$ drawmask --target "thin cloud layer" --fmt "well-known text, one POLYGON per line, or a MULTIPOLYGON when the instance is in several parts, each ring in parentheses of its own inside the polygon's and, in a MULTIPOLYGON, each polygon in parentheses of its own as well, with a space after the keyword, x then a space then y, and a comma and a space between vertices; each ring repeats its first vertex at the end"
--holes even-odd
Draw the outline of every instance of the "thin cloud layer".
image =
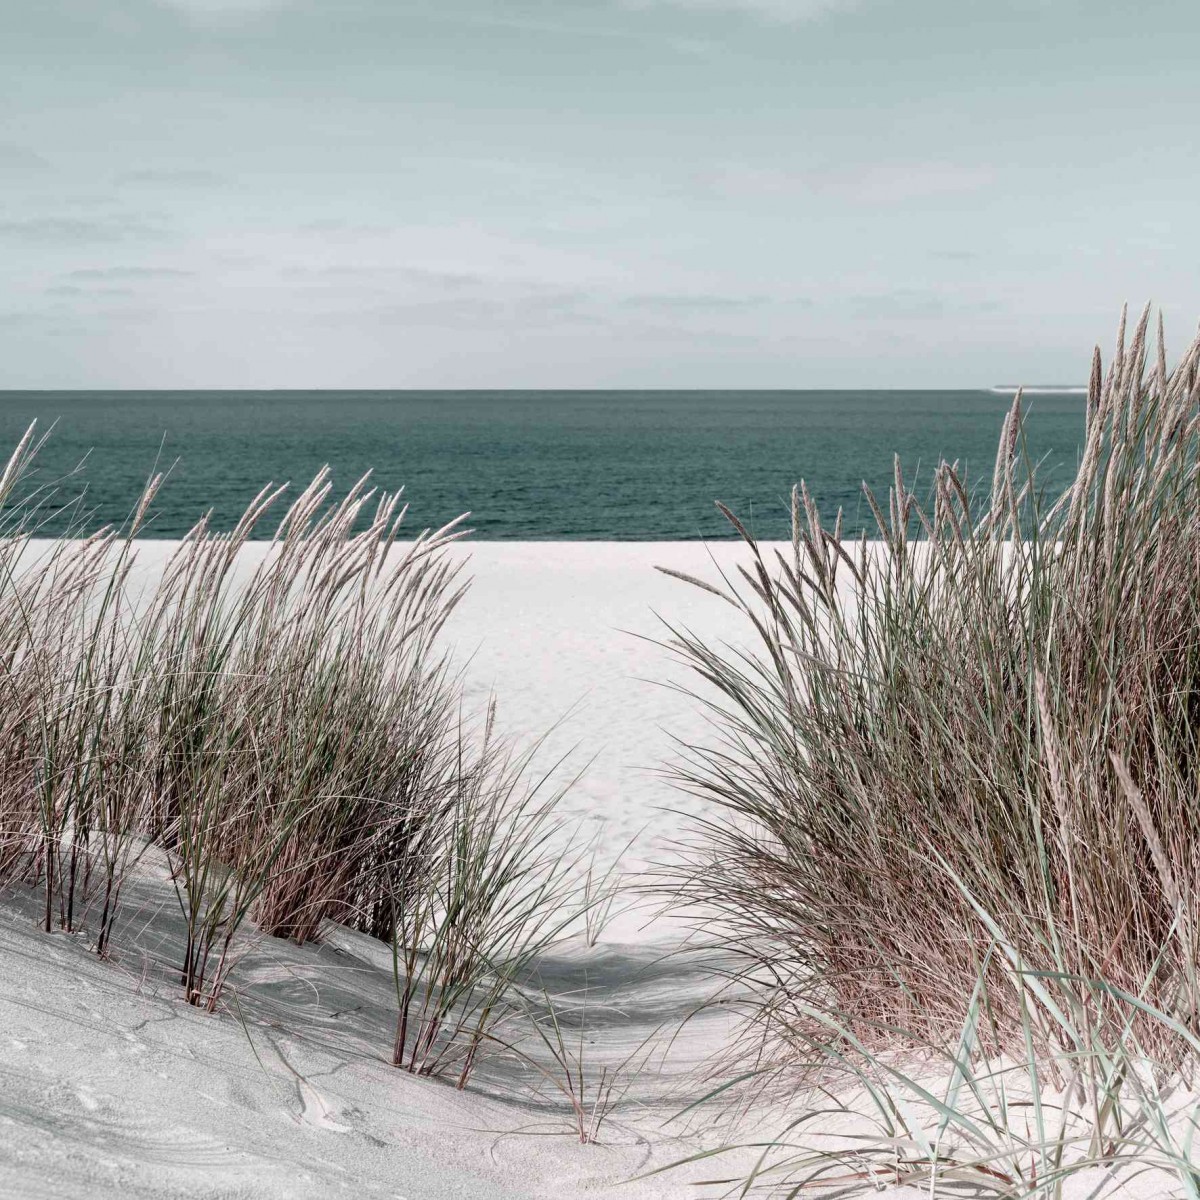
POLYGON ((24 146, 8 142, 0 142, 0 173, 38 173, 50 170, 50 164, 43 156, 24 146))
POLYGON ((194 271, 168 267, 150 266, 108 266, 73 269, 66 274, 68 278, 79 280, 126 280, 130 281, 186 278, 196 275, 194 271))
POLYGON ((624 0, 627 7, 645 9, 666 7, 697 12, 729 13, 752 17, 776 24, 798 24, 822 18, 838 12, 853 10, 859 6, 860 0, 624 0))
POLYGON ((116 182, 120 185, 148 185, 168 188, 198 186, 218 186, 227 182, 226 178, 218 173, 200 168, 177 168, 173 169, 141 169, 123 172, 116 177, 116 182))
POLYGON ((164 235, 162 228, 137 218, 104 217, 92 218, 45 216, 36 217, 0 218, 0 239, 19 244, 55 247, 160 240, 164 235))
POLYGON ((288 7, 293 0, 154 0, 162 7, 176 12, 191 20, 202 23, 235 21, 258 18, 288 7))
POLYGON ((668 386, 974 386, 1012 377, 1074 379, 1125 297, 1161 300, 1169 326, 1191 327, 1199 307, 1190 114, 1200 103, 1194 60, 1200 7, 1146 0, 1138 18, 1081 0, 1006 0, 994 6, 932 0, 237 0, 46 0, 0 6, 0 60, 9 98, 0 150, 0 386, 668 386))
POLYGON ((997 183, 997 170, 988 164, 964 164, 942 161, 914 161, 901 163, 877 162, 847 166, 826 164, 804 169, 789 169, 771 165, 730 164, 703 174, 698 182, 716 192, 737 199, 829 197, 865 204, 889 203, 975 193, 997 183))

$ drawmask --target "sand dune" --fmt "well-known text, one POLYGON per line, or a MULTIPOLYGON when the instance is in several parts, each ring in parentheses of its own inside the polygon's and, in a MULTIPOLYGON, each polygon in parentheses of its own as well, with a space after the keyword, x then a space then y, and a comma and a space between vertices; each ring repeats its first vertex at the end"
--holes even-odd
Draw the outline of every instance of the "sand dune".
MULTIPOLYGON (((598 1145, 580 1146, 563 1099, 539 1080, 535 1068, 510 1059, 490 1062, 465 1094, 387 1066, 395 1001, 388 950, 364 937, 335 929, 320 947, 259 940, 236 971, 237 1016, 207 1017, 184 1005, 161 967, 181 940, 177 904, 165 879, 147 877, 128 898, 116 963, 98 962, 81 939, 37 933, 33 905, 14 901, 0 907, 0 1195, 26 1197, 230 1196, 563 1197, 590 1194, 696 1149, 661 1125, 695 1094, 694 1069, 725 1033, 718 1017, 691 1024, 665 1062, 639 1075, 598 1145)), ((675 736, 698 737, 703 727, 683 699, 651 679, 670 675, 665 654, 643 638, 660 635, 653 608, 719 636, 729 623, 720 601, 654 572, 655 563, 703 572, 708 558, 702 545, 482 544, 469 548, 474 586, 448 630, 480 705, 494 689, 504 730, 529 737, 554 726, 544 757, 572 751, 565 773, 591 763, 566 808, 594 828, 613 854, 634 838, 630 860, 645 863, 679 830, 678 799, 655 774, 675 736)), ((595 949, 574 945, 543 965, 549 991, 588 1004, 589 1056, 596 1066, 618 1063, 653 1030, 686 1018, 712 986, 688 960, 668 957, 679 935, 640 912, 619 919, 595 949)), ((635 1197, 679 1195, 686 1172, 624 1185, 620 1194, 635 1197)), ((149 542, 141 551, 141 570, 155 572, 169 546, 149 542)))

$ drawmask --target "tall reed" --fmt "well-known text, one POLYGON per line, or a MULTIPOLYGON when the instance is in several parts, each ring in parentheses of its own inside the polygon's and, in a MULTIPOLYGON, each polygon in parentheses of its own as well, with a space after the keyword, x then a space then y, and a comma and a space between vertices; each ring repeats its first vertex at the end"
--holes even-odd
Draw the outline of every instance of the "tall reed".
POLYGON ((388 935, 387 917, 412 844, 444 826, 453 801, 458 724, 456 683, 436 645, 438 631, 462 593, 457 567, 444 553, 459 522, 398 545, 403 509, 398 495, 375 494, 364 477, 336 504, 326 470, 280 514, 269 542, 251 551, 250 539, 279 505, 284 488, 264 488, 228 535, 199 522, 149 580, 137 576, 137 540, 162 479, 152 478, 126 528, 35 547, 36 504, 17 495, 33 462, 32 429, 10 461, 0 492, 9 509, 0 554, 0 651, 6 692, 0 712, 0 880, 25 879, 44 891, 44 925, 74 929, 96 904, 96 947, 107 949, 126 869, 149 843, 164 848, 188 932, 180 974, 189 1000, 214 1005, 227 976, 234 937, 251 912, 264 932, 305 940, 330 916, 388 935))
MULTIPOLYGON (((746 544, 747 563, 736 576, 694 582, 731 602, 744 619, 750 649, 711 646, 684 630, 670 631, 670 646, 693 673, 718 735, 716 744, 687 747, 674 769, 677 785, 714 803, 675 882, 679 902, 696 907, 707 930, 738 957, 760 1027, 786 1051, 825 1013, 867 1046, 886 1047, 897 1028, 935 1045, 954 1038, 984 972, 991 1020, 980 1034, 989 1053, 1022 1048, 1029 1029, 1022 978, 1041 971, 1045 1000, 1090 1037, 1125 1028, 1115 993, 1133 995, 1194 1029, 1198 1006, 1194 959, 1200 838, 1196 740, 1200 709, 1200 340, 1168 371, 1160 321, 1157 353, 1146 369, 1148 308, 1128 343, 1124 321, 1108 371, 1094 356, 1077 476, 1060 496, 1044 496, 1025 442, 1022 396, 1013 401, 986 490, 943 461, 920 498, 897 465, 888 497, 864 496, 876 520, 878 542, 850 542, 801 483, 792 494, 792 541, 785 551, 758 544, 732 513, 725 513, 746 544), (1071 989, 1067 979, 1102 980, 1103 988, 1071 989)), ((1137 1035, 1167 1062, 1190 1057, 1168 1023, 1146 1020, 1137 1035)), ((1064 1051, 1062 1025, 1044 1011, 1031 1027, 1044 1055, 1064 1051)))
POLYGON ((398 1013, 392 1063, 412 1073, 451 1078, 464 1088, 482 1056, 512 1047, 497 1031, 514 1021, 529 1027, 526 991, 535 986, 538 961, 552 945, 598 918, 595 909, 612 907, 612 884, 598 885, 584 869, 589 853, 557 813, 565 787, 553 785, 551 771, 528 783, 529 770, 540 744, 519 755, 494 735, 494 705, 477 745, 463 744, 444 836, 426 841, 422 855, 408 859, 420 876, 399 893, 393 906, 392 943, 398 1013))
POLYGON ((151 848, 164 856, 186 929, 178 974, 188 1002, 216 1009, 251 922, 259 933, 309 941, 328 919, 362 930, 394 947, 398 1021, 391 1059, 413 1073, 453 1077, 462 1088, 484 1056, 512 1048, 496 1031, 524 1015, 539 956, 571 928, 598 932, 613 904, 616 869, 598 879, 557 810, 564 788, 530 777, 535 749, 518 756, 494 731, 492 706, 481 731, 464 718, 461 681, 440 649, 439 631, 464 591, 447 546, 461 536, 457 521, 402 545, 397 539, 405 513, 398 494, 375 494, 366 476, 335 502, 327 469, 282 510, 284 488, 263 488, 230 533, 214 532, 205 516, 148 575, 138 564, 139 540, 163 477, 152 477, 126 527, 87 534, 79 521, 46 547, 34 542, 41 506, 70 507, 29 477, 37 447, 31 428, 0 481, 0 652, 5 692, 0 701, 0 882, 41 889, 44 929, 90 930, 100 954, 108 951, 129 869, 151 848))

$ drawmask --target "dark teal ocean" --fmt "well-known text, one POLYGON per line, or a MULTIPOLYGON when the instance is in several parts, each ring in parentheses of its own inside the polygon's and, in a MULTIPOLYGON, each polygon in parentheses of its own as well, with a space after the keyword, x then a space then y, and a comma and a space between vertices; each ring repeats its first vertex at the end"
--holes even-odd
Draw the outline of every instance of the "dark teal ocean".
MULTIPOLYGON (((83 472, 63 481, 45 512, 52 532, 51 509, 82 491, 88 525, 125 521, 147 476, 158 466, 172 468, 146 533, 177 538, 210 508, 218 527, 228 528, 262 485, 270 481, 304 483, 326 462, 343 490, 370 467, 380 487, 405 486, 413 531, 469 511, 476 536, 488 539, 568 539, 674 540, 729 536, 730 529, 713 507, 716 499, 730 506, 759 537, 786 537, 790 486, 803 477, 830 518, 843 505, 849 530, 872 526, 860 489, 863 480, 885 493, 896 451, 919 493, 939 459, 960 460, 973 480, 990 479, 1000 427, 1011 397, 987 391, 557 392, 0 392, 0 433, 11 448, 32 419, 55 430, 39 457, 35 483, 53 484, 86 459, 83 472)), ((1029 448, 1044 461, 1043 480, 1051 488, 1066 481, 1077 459, 1084 423, 1084 398, 1079 394, 1041 393, 1027 397, 1029 448)))

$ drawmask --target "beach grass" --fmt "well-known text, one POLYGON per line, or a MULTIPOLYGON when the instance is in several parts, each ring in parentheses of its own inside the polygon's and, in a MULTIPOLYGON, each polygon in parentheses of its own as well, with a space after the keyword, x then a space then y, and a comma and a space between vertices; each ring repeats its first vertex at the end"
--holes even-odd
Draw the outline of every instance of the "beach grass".
POLYGON ((812 1110, 764 1156, 760 1185, 791 1186, 809 1169, 872 1182, 909 1176, 936 1195, 956 1181, 1007 1195, 1057 1195, 1067 1174, 1158 1159, 1196 1195, 1190 1152, 1195 1105, 1169 1118, 1165 1096, 1192 1084, 1199 1016, 1194 942, 1197 918, 1197 706, 1200 702, 1200 341, 1168 372, 1160 320, 1156 353, 1148 349, 1148 308, 1127 340, 1124 317, 1108 371, 1094 354, 1084 444, 1074 481, 1060 494, 1045 495, 1026 445, 1020 393, 1004 423, 991 479, 969 480, 956 464, 941 463, 920 490, 897 468, 888 497, 863 496, 878 525, 875 543, 843 539, 841 512, 829 521, 802 482, 793 492, 792 546, 782 553, 760 545, 732 512, 726 515, 746 543, 749 564, 736 575, 688 580, 727 599, 743 621, 750 647, 715 646, 676 627, 667 634, 672 652, 693 672, 695 696, 709 711, 716 742, 683 747, 673 780, 710 804, 668 886, 672 898, 734 962, 724 995, 739 997, 749 1020, 742 1053, 760 1056, 759 1084, 786 1091, 838 1080, 869 1101, 878 1132, 806 1155, 823 1122, 812 1110))
POLYGON ((508 992, 527 983, 540 951, 610 897, 585 868, 588 847, 573 840, 557 813, 564 787, 531 777, 536 748, 518 756, 493 730, 494 707, 479 728, 464 713, 463 681, 440 647, 439 632, 464 592, 459 563, 445 552, 461 535, 461 520, 401 543, 402 497, 375 491, 366 477, 337 499, 326 469, 288 503, 282 486, 263 488, 230 533, 217 532, 203 517, 150 576, 138 572, 138 538, 164 479, 152 477, 127 525, 37 542, 42 511, 71 512, 74 478, 35 487, 32 472, 39 444, 32 428, 13 455, 0 483, 5 525, 0 540, 0 657, 4 670, 0 725, 0 885, 24 887, 42 895, 42 928, 86 935, 100 954, 109 952, 127 879, 151 850, 164 859, 186 932, 176 967, 188 1002, 215 1011, 249 934, 313 941, 330 920, 358 929, 394 946, 397 984, 396 1065, 466 1083, 480 1057, 497 1049, 493 1027, 524 1011, 508 992), (249 542, 266 525, 271 540, 252 554, 249 542))
POLYGON ((538 959, 568 932, 586 924, 592 908, 610 903, 606 894, 592 889, 585 869, 589 847, 574 837, 557 814, 566 785, 552 784, 553 768, 531 779, 530 771, 540 743, 520 754, 494 736, 494 708, 489 711, 478 747, 460 749, 461 768, 454 774, 454 792, 443 834, 430 847, 432 861, 416 865, 432 886, 410 886, 397 892, 392 910, 391 939, 398 1014, 392 1063, 414 1074, 453 1079, 464 1088, 481 1055, 507 1046, 499 1031, 515 1021, 531 1033, 537 1030, 526 1020, 525 990, 535 986, 538 959))
MULTIPOLYGON (((375 494, 363 479, 335 504, 324 471, 279 514, 282 487, 262 490, 230 534, 214 532, 202 518, 150 582, 135 578, 137 538, 163 479, 152 477, 127 527, 35 546, 36 506, 18 501, 8 507, 1 601, 8 720, 4 732, 3 860, 10 875, 42 887, 45 930, 91 924, 101 953, 108 947, 126 868, 148 843, 164 849, 188 932, 180 974, 189 1000, 213 1005, 221 992, 237 931, 252 911, 263 932, 305 940, 331 916, 368 923, 395 888, 388 874, 447 809, 457 717, 452 682, 433 641, 462 591, 442 551, 456 535, 453 527, 422 534, 405 547, 395 545, 403 514, 398 495, 375 494), (273 519, 275 537, 251 570, 238 571, 239 556, 257 527, 273 519), (363 532, 350 532, 368 505, 375 511, 363 532)), ((20 488, 33 462, 32 430, 13 456, 4 479, 8 493, 20 488)))

